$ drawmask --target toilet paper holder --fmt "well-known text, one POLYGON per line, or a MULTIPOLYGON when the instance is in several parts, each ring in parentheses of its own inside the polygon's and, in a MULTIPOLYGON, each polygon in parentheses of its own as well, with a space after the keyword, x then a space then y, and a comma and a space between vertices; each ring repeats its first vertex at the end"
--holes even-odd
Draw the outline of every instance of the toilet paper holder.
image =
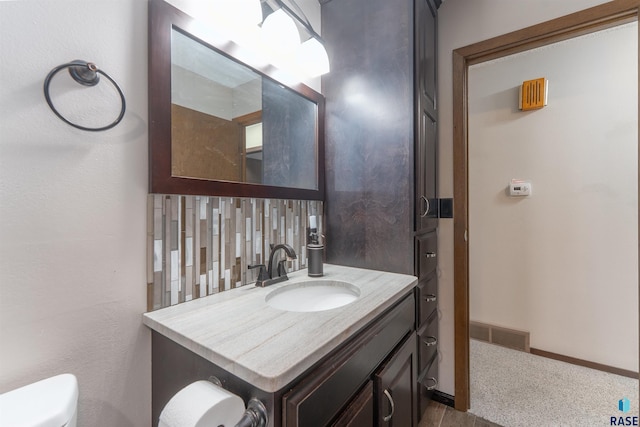
MULTIPOLYGON (((266 427, 268 419, 267 410, 264 404, 258 398, 251 398, 243 415, 240 420, 236 423, 235 427, 266 427)), ((208 380, 219 387, 223 387, 222 383, 216 376, 212 376, 208 378, 208 380)))
POLYGON ((267 411, 265 405, 261 401, 256 398, 251 398, 248 403, 247 408, 244 413, 240 420, 235 427, 266 427, 267 423, 267 411))

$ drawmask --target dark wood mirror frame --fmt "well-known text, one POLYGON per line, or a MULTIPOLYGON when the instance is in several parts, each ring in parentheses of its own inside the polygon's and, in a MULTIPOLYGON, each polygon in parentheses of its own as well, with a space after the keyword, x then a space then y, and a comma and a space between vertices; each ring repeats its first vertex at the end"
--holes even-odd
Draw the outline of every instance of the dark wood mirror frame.
MULTIPOLYGON (((161 0, 149 0, 149 7, 149 134, 149 193, 214 196, 272 198, 308 200, 324 200, 325 179, 324 174, 324 127, 325 101, 322 95, 302 83, 288 88, 317 104, 316 140, 317 144, 317 189, 307 189, 254 184, 238 182, 207 180, 172 176, 171 168, 171 31, 176 28, 216 51, 236 61, 238 47, 230 42, 223 47, 217 47, 207 41, 207 35, 200 33, 192 17, 161 0)), ((270 65, 260 69, 244 64, 249 68, 266 78, 276 81, 277 69, 270 65)))

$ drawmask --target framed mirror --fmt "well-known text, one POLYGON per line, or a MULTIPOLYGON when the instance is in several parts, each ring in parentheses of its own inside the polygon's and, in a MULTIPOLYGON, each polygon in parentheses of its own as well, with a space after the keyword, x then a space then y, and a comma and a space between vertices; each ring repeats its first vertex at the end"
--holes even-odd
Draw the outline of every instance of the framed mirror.
POLYGON ((150 193, 320 200, 324 199, 324 97, 304 84, 287 86, 276 79, 278 70, 271 66, 255 68, 236 59, 241 53, 241 48, 229 41, 218 42, 201 23, 162 0, 150 0, 149 7, 149 171, 150 193))

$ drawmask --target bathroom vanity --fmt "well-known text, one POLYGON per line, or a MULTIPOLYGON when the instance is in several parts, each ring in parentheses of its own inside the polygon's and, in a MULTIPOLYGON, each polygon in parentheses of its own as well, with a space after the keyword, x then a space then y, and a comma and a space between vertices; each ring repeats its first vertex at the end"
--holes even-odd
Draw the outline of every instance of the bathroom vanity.
POLYGON ((303 270, 291 274, 288 281, 263 288, 250 285, 145 314, 143 322, 153 330, 152 342, 153 388, 152 414, 155 426, 162 409, 173 395, 191 382, 216 376, 224 387, 247 401, 253 397, 260 399, 268 409, 268 426, 303 426, 346 425, 355 426, 396 425, 408 426, 417 425, 418 415, 417 391, 418 359, 417 355, 415 277, 406 275, 325 264, 325 275, 320 279, 310 279, 303 270), (272 306, 274 296, 291 290, 324 285, 347 289, 357 297, 341 307, 326 309, 294 304, 279 309, 272 306))
MULTIPOLYGON (((224 159, 210 159, 198 154, 201 147, 184 147, 184 141, 199 139, 193 135, 173 139, 191 127, 179 123, 196 114, 174 106, 184 101, 171 91, 182 82, 192 83, 193 63, 216 63, 208 69, 243 65, 234 57, 238 46, 217 41, 201 24, 163 0, 149 0, 149 148, 150 192, 156 194, 327 201, 332 248, 325 259, 353 266, 325 265, 323 280, 344 291, 355 290, 356 298, 346 305, 313 312, 303 305, 315 297, 279 306, 273 302, 294 287, 320 286, 320 281, 310 285, 306 269, 290 274, 290 280, 262 288, 248 285, 188 301, 181 301, 219 288, 216 281, 205 283, 213 274, 212 259, 204 244, 189 242, 192 213, 200 211, 201 230, 216 230, 216 208, 186 207, 166 221, 155 221, 165 230, 148 242, 156 259, 180 256, 180 261, 153 264, 153 289, 164 295, 175 285, 180 304, 144 314, 144 323, 152 329, 152 417, 156 426, 161 411, 174 394, 190 383, 215 376, 226 389, 248 401, 256 397, 267 406, 269 426, 380 425, 415 426, 437 378, 437 329, 435 257, 435 232, 438 214, 435 187, 435 139, 422 148, 421 138, 414 153, 413 98, 413 44, 406 42, 413 33, 414 1, 400 4, 378 1, 376 10, 383 7, 396 18, 382 25, 357 19, 364 2, 322 2, 323 25, 332 44, 337 67, 322 81, 332 99, 349 100, 353 94, 342 86, 354 76, 382 92, 370 92, 371 99, 381 99, 399 120, 380 120, 355 105, 331 107, 347 118, 349 133, 325 123, 325 97, 303 85, 283 85, 273 67, 244 66, 242 74, 251 70, 253 85, 261 88, 248 104, 251 111, 234 111, 231 117, 198 110, 199 105, 181 105, 186 109, 208 114, 207 123, 225 121, 225 129, 234 128, 232 142, 207 151, 225 153, 235 166, 231 172, 221 167, 224 159), (259 120, 263 124, 261 156, 263 174, 259 181, 249 164, 257 152, 235 136, 242 135, 259 120), (330 164, 325 178, 325 128, 333 136, 347 137, 348 144, 335 139, 330 147, 351 166, 345 171, 330 164), (356 51, 371 55, 386 67, 373 67, 363 79, 353 73, 362 68, 356 51), (215 165, 225 174, 210 176, 181 166, 215 165), (397 17, 403 29, 388 43, 389 25, 395 28, 397 17), (386 43, 370 43, 370 28, 382 29, 377 33, 386 43), (287 168, 281 156, 271 162, 273 152, 286 152, 291 164, 287 168), (419 276, 384 272, 354 267, 379 268, 419 276), (167 233, 182 237, 179 244, 165 238, 167 233), (366 186, 343 187, 342 183, 359 183, 365 180, 366 186), (290 180, 275 179, 293 170, 290 180), (183 277, 180 265, 192 267, 183 277), (356 47, 362 41, 372 52, 356 47), (398 128, 389 134, 390 121, 398 128), (370 26, 366 32, 355 24, 370 26), (184 159, 177 154, 196 154, 184 159), (417 200, 410 199, 415 188, 417 200), (302 139, 304 152, 298 151, 302 139)), ((267 245, 248 258, 241 247, 221 290, 242 281, 237 272, 247 271, 244 262, 263 265, 267 245)), ((155 209, 172 209, 176 204, 160 201, 155 209)), ((254 231, 259 236, 264 230, 258 217, 254 231)), ((153 294, 162 305, 173 299, 153 294)), ((435 126, 425 126, 430 137, 435 135, 435 126)), ((206 239, 217 239, 221 234, 208 233, 206 239)), ((304 231, 305 223, 293 225, 304 231)), ((380 12, 369 17, 388 16, 380 12)))

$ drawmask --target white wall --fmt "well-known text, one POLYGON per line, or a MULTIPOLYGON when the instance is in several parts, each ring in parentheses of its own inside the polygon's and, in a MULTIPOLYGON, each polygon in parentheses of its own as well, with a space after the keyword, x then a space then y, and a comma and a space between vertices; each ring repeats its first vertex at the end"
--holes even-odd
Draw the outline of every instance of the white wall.
MULTIPOLYGON (((0 192, 0 393, 62 372, 76 373, 80 385, 79 426, 138 427, 151 425, 151 372, 150 333, 141 323, 141 314, 146 311, 147 137, 147 0, 27 0, 23 1, 0 1, 0 192), (77 130, 60 121, 47 106, 42 93, 43 80, 53 67, 75 59, 93 61, 117 81, 127 97, 127 112, 122 123, 110 131, 94 133, 77 130)), ((51 81, 53 100, 62 112, 87 125, 98 126, 118 116, 118 99, 105 81, 92 89, 81 88, 62 71, 51 81)), ((319 3, 307 0, 300 4, 319 31, 319 3)))
POLYGON ((469 192, 470 320, 531 332, 531 347, 633 371, 638 371, 638 262, 637 167, 638 115, 637 26, 637 22, 470 67, 469 78, 469 192), (550 81, 549 104, 541 110, 522 112, 517 109, 518 89, 522 81, 545 76, 550 81), (512 178, 532 179, 534 195, 526 198, 508 198, 504 188, 512 178))
MULTIPOLYGON (((150 334, 140 320, 146 306, 147 82, 147 2, 143 0, 33 0, 0 2, 0 222, 0 392, 67 371, 76 374, 80 383, 79 426, 150 426, 150 334), (77 130, 59 120, 48 107, 43 96, 43 81, 51 68, 75 59, 94 61, 117 81, 126 95, 128 110, 122 123, 110 131, 93 133, 77 130)), ((111 121, 119 112, 119 102, 105 80, 86 92, 61 71, 52 82, 53 100, 63 111, 83 123, 97 125, 111 121), (103 112, 110 118, 100 120, 103 112)))
MULTIPOLYGON (((563 1, 549 0, 446 0, 439 9, 438 58, 439 189, 440 197, 453 197, 452 112, 452 51, 458 48, 594 6, 606 2, 601 0, 569 0, 563 1)), ((441 355, 439 391, 454 395, 454 371, 453 262, 453 221, 441 219, 439 227, 439 267, 440 271, 439 286, 439 308, 442 314, 440 322, 439 349, 441 355)))

